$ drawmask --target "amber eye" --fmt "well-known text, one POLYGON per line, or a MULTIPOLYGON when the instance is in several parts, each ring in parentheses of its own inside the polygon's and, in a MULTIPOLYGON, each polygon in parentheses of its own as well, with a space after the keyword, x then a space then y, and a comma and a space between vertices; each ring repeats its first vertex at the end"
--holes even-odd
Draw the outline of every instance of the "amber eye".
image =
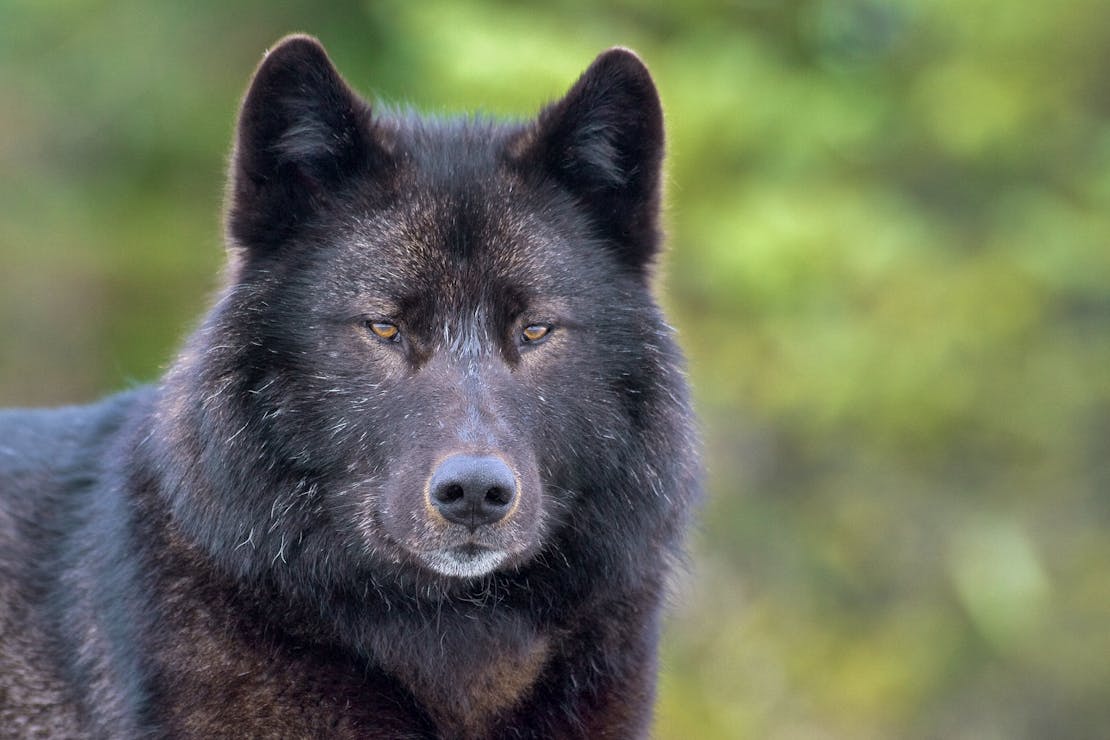
POLYGON ((522 336, 526 342, 537 342, 545 338, 551 330, 551 327, 543 324, 536 324, 525 327, 522 332, 522 336))
POLYGON ((368 322, 369 329, 376 335, 384 340, 395 341, 398 339, 399 331, 396 325, 384 322, 368 322))

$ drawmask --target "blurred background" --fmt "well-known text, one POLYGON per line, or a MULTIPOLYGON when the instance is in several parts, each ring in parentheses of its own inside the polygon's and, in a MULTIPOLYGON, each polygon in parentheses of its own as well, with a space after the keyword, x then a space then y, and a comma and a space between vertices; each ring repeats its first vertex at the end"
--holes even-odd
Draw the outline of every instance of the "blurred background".
POLYGON ((663 2, 359 2, 1 0, 0 5, 0 405, 76 403, 159 376, 214 292, 223 260, 219 218, 226 156, 239 96, 264 48, 289 30, 318 34, 351 84, 371 96, 427 110, 528 116, 568 87, 598 51, 615 43, 637 48, 657 76, 669 121, 669 251, 663 295, 688 355, 707 446, 710 495, 667 631, 657 731, 658 738, 1095 738, 1110 733, 1110 7, 1105 0, 1057 3, 998 0, 759 0, 663 2))

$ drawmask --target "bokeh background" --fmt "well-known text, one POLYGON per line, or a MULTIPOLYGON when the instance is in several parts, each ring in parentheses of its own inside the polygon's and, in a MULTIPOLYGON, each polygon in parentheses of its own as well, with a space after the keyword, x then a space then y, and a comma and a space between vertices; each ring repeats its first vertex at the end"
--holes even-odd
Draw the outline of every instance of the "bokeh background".
POLYGON ((159 375, 215 290, 222 261, 219 215, 226 155, 239 95, 264 48, 289 30, 318 34, 352 84, 371 96, 441 113, 472 109, 521 117, 561 94, 601 48, 622 43, 640 51, 659 80, 670 130, 668 219, 672 236, 663 296, 687 350, 707 447, 709 499, 666 634, 658 738, 1095 738, 1110 733, 1110 87, 1110 2, 992 0, 829 0, 454 2, 423 2, 0 0, 0 404, 25 405, 84 401, 159 375))

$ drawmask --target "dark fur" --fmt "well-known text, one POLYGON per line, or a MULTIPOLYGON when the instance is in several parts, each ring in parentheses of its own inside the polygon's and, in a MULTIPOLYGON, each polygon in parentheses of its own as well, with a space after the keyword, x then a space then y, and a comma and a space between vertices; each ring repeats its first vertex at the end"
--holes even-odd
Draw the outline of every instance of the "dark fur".
POLYGON ((264 58, 244 101, 232 164, 227 226, 232 257, 226 290, 162 382, 84 408, 0 413, 0 729, 11 736, 120 737, 617 738, 645 736, 651 721, 661 601, 699 481, 680 355, 649 291, 657 251, 663 116, 649 73, 632 53, 617 48, 602 54, 563 99, 526 124, 430 119, 372 111, 338 76, 317 41, 291 36, 264 58), (520 485, 513 515, 473 532, 439 518, 422 493, 439 460, 461 451, 506 459, 520 485), (387 343, 367 331, 367 321, 398 324, 401 340, 387 343), (543 343, 522 342, 521 327, 539 323, 554 327, 543 343), (500 558, 488 573, 469 559, 474 552, 500 558))

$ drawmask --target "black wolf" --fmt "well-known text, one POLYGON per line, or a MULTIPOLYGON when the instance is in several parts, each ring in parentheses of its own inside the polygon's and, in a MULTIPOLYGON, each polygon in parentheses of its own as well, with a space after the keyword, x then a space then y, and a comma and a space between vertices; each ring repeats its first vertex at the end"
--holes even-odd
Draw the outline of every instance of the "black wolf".
POLYGON ((662 598, 700 478, 680 354, 650 292, 658 250, 663 122, 655 86, 640 59, 623 48, 601 53, 565 97, 528 122, 496 123, 478 118, 439 120, 372 108, 346 86, 315 39, 297 35, 284 40, 261 61, 242 105, 231 167, 226 221, 230 255, 226 288, 162 381, 85 407, 0 413, 0 732, 29 737, 628 738, 649 733, 662 598))

